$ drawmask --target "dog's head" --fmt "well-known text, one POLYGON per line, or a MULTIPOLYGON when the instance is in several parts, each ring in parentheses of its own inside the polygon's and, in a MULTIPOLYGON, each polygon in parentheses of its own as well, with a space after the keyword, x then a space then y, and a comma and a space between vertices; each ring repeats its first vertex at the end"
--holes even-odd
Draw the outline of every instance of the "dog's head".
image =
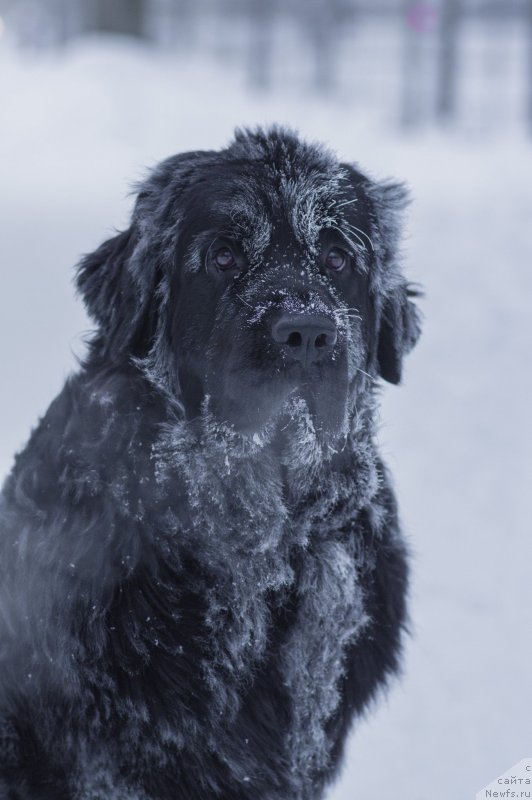
POLYGON ((117 363, 133 359, 157 387, 180 404, 190 419, 207 408, 214 418, 246 435, 254 435, 283 418, 290 408, 304 408, 320 436, 334 438, 345 430, 357 392, 380 376, 393 383, 400 382, 403 355, 414 345, 420 328, 409 288, 400 273, 397 256, 401 213, 407 198, 400 184, 375 184, 354 167, 340 163, 322 147, 301 142, 293 133, 277 128, 267 131, 237 132, 234 142, 222 152, 191 152, 164 161, 140 187, 130 228, 107 242, 81 262, 77 284, 98 327, 92 356, 117 363))

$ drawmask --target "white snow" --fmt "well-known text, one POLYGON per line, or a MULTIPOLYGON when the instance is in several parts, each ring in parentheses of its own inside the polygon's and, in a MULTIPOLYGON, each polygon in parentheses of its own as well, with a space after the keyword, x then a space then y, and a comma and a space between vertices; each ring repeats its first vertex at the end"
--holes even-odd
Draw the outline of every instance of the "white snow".
POLYGON ((228 68, 197 59, 179 60, 115 41, 88 40, 58 55, 19 58, 4 37, 0 44, 0 365, 0 474, 7 473, 11 458, 75 364, 73 353, 83 351, 80 335, 89 325, 70 283, 74 262, 128 220, 128 187, 159 159, 180 150, 219 147, 229 140, 234 125, 276 121, 294 124, 309 138, 325 140, 345 158, 356 160, 378 177, 395 176, 408 181, 414 198, 405 246, 409 277, 423 284, 428 295, 421 303, 425 317, 424 335, 407 363, 404 386, 385 391, 381 442, 397 486, 404 524, 414 554, 411 610, 413 633, 407 648, 403 676, 352 736, 345 771, 329 800, 446 800, 472 797, 479 788, 532 751, 531 683, 532 535, 530 500, 532 487, 530 401, 532 394, 532 225, 532 147, 518 130, 486 139, 459 131, 446 136, 429 130, 405 139, 376 127, 373 117, 349 102, 317 99, 295 90, 279 88, 275 95, 250 96, 228 68))

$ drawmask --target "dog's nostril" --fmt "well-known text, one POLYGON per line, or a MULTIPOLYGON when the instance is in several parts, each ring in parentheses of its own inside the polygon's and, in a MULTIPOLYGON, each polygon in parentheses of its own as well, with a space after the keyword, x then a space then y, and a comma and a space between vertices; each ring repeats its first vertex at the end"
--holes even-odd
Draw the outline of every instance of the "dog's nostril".
POLYGON ((321 348, 327 346, 328 343, 327 338, 327 334, 323 333, 317 336, 314 344, 316 348, 321 348))
POLYGON ((294 347, 298 348, 301 347, 302 342, 302 338, 301 334, 297 331, 290 333, 286 342, 290 347, 294 347))

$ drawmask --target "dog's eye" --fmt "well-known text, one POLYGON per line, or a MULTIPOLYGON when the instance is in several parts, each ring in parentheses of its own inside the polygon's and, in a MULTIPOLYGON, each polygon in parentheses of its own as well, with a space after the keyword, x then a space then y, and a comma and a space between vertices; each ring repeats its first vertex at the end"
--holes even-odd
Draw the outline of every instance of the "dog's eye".
POLYGON ((236 266, 236 260, 231 250, 227 247, 223 247, 215 252, 214 257, 214 261, 217 267, 222 271, 231 269, 236 266))
POLYGON ((340 272, 345 266, 347 262, 347 254, 341 249, 336 247, 329 250, 325 260, 325 266, 332 271, 336 272, 340 272))

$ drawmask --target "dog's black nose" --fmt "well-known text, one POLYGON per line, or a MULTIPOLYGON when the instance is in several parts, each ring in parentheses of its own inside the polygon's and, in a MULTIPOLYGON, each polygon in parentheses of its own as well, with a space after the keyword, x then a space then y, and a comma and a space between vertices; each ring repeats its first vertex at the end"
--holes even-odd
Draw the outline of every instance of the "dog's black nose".
POLYGON ((337 339, 337 329, 335 323, 324 315, 293 313, 285 313, 273 323, 271 331, 272 337, 277 344, 286 346, 288 354, 295 360, 306 366, 322 360, 330 355, 337 339))

